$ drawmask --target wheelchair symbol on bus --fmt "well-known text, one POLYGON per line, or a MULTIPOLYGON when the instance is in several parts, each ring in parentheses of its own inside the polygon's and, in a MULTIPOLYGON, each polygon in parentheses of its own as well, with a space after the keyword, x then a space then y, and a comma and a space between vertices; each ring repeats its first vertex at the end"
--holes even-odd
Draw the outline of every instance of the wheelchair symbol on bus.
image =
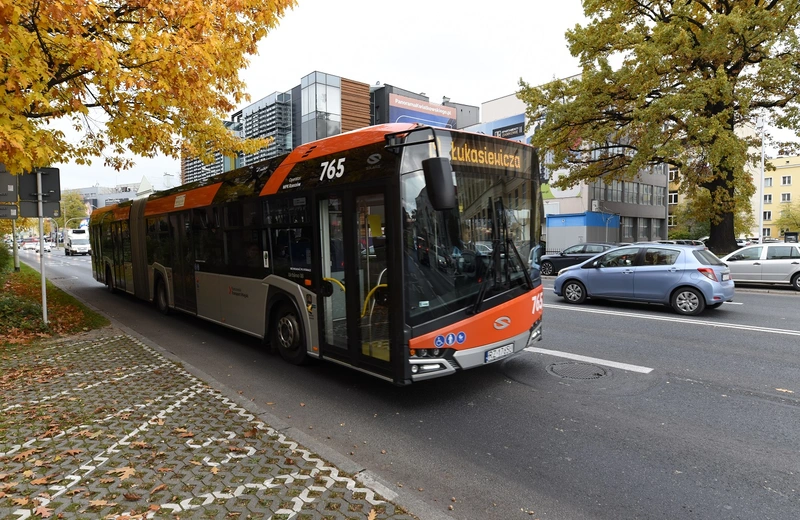
POLYGON ((445 345, 445 340, 444 336, 440 335, 435 338, 434 343, 435 347, 437 348, 441 348, 445 345))

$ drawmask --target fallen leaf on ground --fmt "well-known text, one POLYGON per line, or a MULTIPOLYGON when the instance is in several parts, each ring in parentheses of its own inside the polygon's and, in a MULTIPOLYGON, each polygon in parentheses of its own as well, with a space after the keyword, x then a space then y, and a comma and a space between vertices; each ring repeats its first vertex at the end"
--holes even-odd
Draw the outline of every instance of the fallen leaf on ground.
POLYGON ((106 474, 117 474, 120 478, 120 480, 125 480, 132 476, 136 473, 135 469, 130 467, 121 467, 111 470, 107 471, 106 474))
POLYGON ((52 514, 54 509, 50 509, 44 506, 39 506, 34 510, 34 514, 39 516, 42 518, 49 518, 52 514))
POLYGON ((105 500, 92 500, 94 501, 89 501, 90 508, 91 507, 96 507, 100 508, 108 506, 114 506, 117 504, 115 503, 109 502, 105 500))
POLYGON ((38 449, 31 449, 19 453, 12 457, 12 461, 18 462, 22 461, 26 459, 32 455, 42 450, 38 449))

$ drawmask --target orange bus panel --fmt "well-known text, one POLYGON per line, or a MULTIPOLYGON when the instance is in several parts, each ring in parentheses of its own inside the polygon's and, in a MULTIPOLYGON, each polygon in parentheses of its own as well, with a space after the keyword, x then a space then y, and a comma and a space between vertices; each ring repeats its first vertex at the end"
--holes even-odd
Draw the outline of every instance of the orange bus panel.
POLYGON ((511 339, 516 336, 530 330, 533 324, 542 317, 542 304, 543 287, 539 286, 533 290, 512 300, 441 329, 409 340, 409 349, 435 349, 435 339, 439 336, 446 337, 450 334, 458 335, 463 334, 465 340, 461 343, 455 342, 444 347, 456 350, 465 350, 511 339))
POLYGON ((270 177, 260 193, 261 196, 277 193, 279 189, 293 168, 295 164, 306 160, 325 156, 330 154, 384 141, 387 134, 405 131, 414 128, 418 124, 391 123, 389 124, 376 125, 334 136, 310 143, 301 145, 291 152, 270 177))
POLYGON ((183 210, 206 206, 211 204, 222 183, 220 182, 214 184, 193 189, 188 191, 177 193, 156 199, 148 201, 145 207, 144 216, 149 216, 183 210))

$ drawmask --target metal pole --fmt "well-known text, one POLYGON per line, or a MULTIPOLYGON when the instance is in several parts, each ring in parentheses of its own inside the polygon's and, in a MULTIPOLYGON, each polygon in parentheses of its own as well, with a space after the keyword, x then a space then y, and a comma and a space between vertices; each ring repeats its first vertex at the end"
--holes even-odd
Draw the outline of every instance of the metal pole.
POLYGON ((759 216, 758 220, 759 224, 758 237, 758 243, 763 244, 763 231, 764 185, 764 122, 762 118, 760 127, 761 133, 761 153, 760 176, 760 187, 758 191, 760 195, 759 204, 759 216))
POLYGON ((39 220, 39 237, 40 247, 39 251, 40 257, 41 288, 42 294, 42 303, 43 323, 48 324, 46 290, 46 281, 44 255, 44 244, 43 209, 43 196, 41 171, 37 171, 37 200, 39 220))
POLYGON ((16 226, 16 222, 12 218, 12 228, 13 248, 14 268, 15 272, 19 272, 20 270, 19 254, 18 249, 17 235, 16 226))

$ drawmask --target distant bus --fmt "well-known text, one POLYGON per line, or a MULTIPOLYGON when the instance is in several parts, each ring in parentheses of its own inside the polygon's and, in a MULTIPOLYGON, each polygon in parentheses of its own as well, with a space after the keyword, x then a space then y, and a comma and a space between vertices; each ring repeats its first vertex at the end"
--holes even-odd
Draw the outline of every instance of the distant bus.
POLYGON ((178 310, 259 338, 291 364, 300 364, 314 357, 338 363, 400 385, 446 375, 508 358, 541 338, 542 286, 531 279, 527 266, 528 249, 541 236, 541 210, 537 156, 529 145, 489 136, 409 124, 392 124, 369 127, 299 146, 289 154, 136 200, 94 210, 90 222, 94 277, 113 291, 124 291, 151 302, 164 314, 178 310))

